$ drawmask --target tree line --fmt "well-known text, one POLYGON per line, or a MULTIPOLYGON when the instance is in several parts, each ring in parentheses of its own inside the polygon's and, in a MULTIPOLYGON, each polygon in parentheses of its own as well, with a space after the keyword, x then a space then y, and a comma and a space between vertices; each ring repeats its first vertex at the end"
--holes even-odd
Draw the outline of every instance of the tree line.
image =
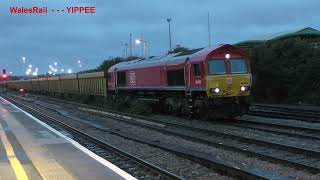
POLYGON ((253 85, 253 97, 255 101, 274 103, 297 103, 301 102, 303 103, 320 104, 320 49, 314 48, 308 42, 293 40, 284 40, 286 41, 268 42, 260 45, 255 48, 251 61, 252 73, 254 78, 253 85))

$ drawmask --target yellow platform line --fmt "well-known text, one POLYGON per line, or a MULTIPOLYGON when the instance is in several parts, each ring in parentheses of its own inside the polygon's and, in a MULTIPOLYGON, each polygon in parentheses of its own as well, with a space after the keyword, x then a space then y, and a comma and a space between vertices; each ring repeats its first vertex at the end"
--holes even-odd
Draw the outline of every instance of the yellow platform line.
MULTIPOLYGON (((13 169, 17 179, 20 180, 28 180, 29 178, 27 176, 25 171, 20 162, 16 156, 14 152, 13 148, 11 144, 7 138, 5 133, 3 132, 5 131, 0 130, 0 135, 2 143, 3 142, 5 150, 11 165, 13 169)), ((1 126, 0 124, 0 128, 2 128, 1 126)))
MULTIPOLYGON (((51 156, 49 152, 38 143, 34 141, 34 139, 24 127, 16 121, 12 119, 9 119, 7 123, 11 128, 12 126, 12 131, 14 134, 16 130, 20 132, 15 134, 15 135, 17 139, 22 147, 23 150, 29 158, 31 162, 32 163, 42 179, 45 180, 52 180, 50 179, 59 180, 73 180, 77 179, 75 178, 71 175, 72 173, 67 171, 62 165, 60 165, 58 161, 52 157, 51 156)), ((32 174, 28 174, 29 172, 27 172, 27 173, 31 178, 32 174)), ((0 128, 1 130, 1 125, 0 123, 0 128)))

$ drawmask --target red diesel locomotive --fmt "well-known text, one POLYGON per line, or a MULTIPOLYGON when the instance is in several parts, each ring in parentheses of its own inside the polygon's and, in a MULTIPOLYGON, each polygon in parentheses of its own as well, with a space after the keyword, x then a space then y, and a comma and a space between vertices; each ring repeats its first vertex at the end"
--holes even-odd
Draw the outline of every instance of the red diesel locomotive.
POLYGON ((217 118, 224 117, 238 116, 245 112, 247 108, 247 104, 245 98, 250 95, 250 90, 252 78, 250 71, 249 58, 241 49, 227 44, 201 49, 197 49, 173 54, 169 54, 162 56, 145 58, 116 64, 108 69, 108 94, 112 94, 130 96, 138 96, 144 98, 157 99, 165 111, 196 114, 203 116, 208 116, 217 118))

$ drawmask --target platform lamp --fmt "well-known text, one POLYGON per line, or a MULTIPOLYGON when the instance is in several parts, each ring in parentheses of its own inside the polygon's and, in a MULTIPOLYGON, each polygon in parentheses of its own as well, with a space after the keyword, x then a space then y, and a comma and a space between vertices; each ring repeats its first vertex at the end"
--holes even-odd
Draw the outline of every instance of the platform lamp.
POLYGON ((147 57, 147 42, 144 40, 140 38, 141 39, 136 39, 135 42, 137 45, 140 45, 142 42, 143 44, 144 55, 142 56, 147 57))

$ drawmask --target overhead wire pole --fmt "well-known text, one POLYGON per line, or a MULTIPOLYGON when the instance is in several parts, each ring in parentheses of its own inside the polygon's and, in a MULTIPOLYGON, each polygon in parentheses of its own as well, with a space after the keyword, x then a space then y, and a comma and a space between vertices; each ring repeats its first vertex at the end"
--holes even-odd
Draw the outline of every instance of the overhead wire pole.
POLYGON ((129 37, 130 35, 129 40, 129 51, 130 55, 129 53, 130 57, 132 57, 132 33, 130 33, 129 37))
POLYGON ((128 43, 125 43, 125 57, 128 57, 128 43))
POLYGON ((22 65, 23 71, 22 72, 24 76, 25 74, 25 69, 26 57, 22 57, 22 65))
MULTIPOLYGON (((141 47, 142 53, 142 57, 144 57, 144 53, 145 49, 144 43, 141 47)), ((142 35, 142 31, 141 33, 140 38, 141 41, 143 39, 142 35)))
POLYGON ((211 32, 210 21, 210 13, 208 12, 207 22, 208 24, 207 23, 208 27, 208 42, 210 48, 211 45, 211 34, 210 30, 211 32))
POLYGON ((171 17, 166 19, 168 20, 167 21, 169 25, 169 51, 173 50, 172 49, 172 45, 171 36, 171 17))

